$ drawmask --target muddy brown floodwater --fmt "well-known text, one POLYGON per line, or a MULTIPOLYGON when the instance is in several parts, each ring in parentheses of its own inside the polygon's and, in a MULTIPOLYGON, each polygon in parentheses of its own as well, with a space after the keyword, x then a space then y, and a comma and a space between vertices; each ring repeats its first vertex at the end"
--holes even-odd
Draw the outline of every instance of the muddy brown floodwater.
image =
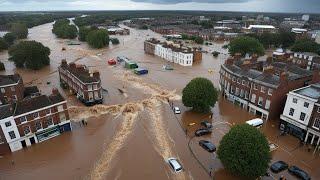
MULTIPOLYGON (((151 37, 162 38, 160 35, 148 30, 139 30, 131 29, 131 36, 117 36, 121 43, 116 46, 111 45, 106 48, 98 50, 90 49, 85 42, 78 46, 67 46, 68 40, 57 39, 51 32, 52 22, 30 29, 28 39, 39 41, 51 49, 51 65, 39 71, 17 69, 8 59, 7 51, 0 53, 0 60, 5 63, 6 69, 2 74, 11 74, 15 72, 21 74, 26 84, 39 86, 43 93, 49 93, 53 87, 58 88, 68 100, 69 109, 73 122, 73 131, 20 151, 0 157, 0 179, 135 179, 153 179, 157 180, 174 179, 191 179, 200 180, 211 179, 208 174, 210 170, 215 179, 240 179, 231 175, 223 169, 221 162, 213 155, 206 152, 198 146, 198 139, 209 139, 218 146, 223 135, 235 124, 242 123, 254 117, 221 97, 213 109, 213 118, 209 120, 208 115, 193 113, 181 104, 181 91, 192 78, 201 76, 210 79, 218 87, 220 66, 228 56, 226 50, 222 48, 223 43, 215 43, 211 46, 203 46, 204 50, 222 52, 216 59, 209 53, 203 55, 203 61, 190 67, 182 67, 174 64, 174 71, 165 71, 161 68, 167 62, 157 57, 144 54, 143 47, 143 41, 151 37), (79 103, 74 96, 60 89, 57 69, 62 59, 66 59, 70 62, 84 63, 91 69, 100 71, 103 88, 109 90, 104 95, 104 104, 88 108, 79 103), (123 69, 121 65, 109 66, 107 60, 122 55, 126 56, 136 61, 141 66, 149 69, 149 75, 138 77, 130 71, 123 69), (200 125, 201 120, 207 120, 213 123, 214 129, 212 135, 199 138, 192 138, 194 132, 200 125), (181 174, 173 173, 165 160, 170 157, 177 157, 185 169, 181 174), (182 108, 182 115, 174 115, 167 100, 182 108), (83 118, 88 118, 88 126, 80 127, 78 121, 83 118), (123 89, 123 93, 118 92, 118 88, 123 89), (66 51, 61 51, 62 47, 66 47, 66 51)), ((305 147, 297 147, 299 142, 291 136, 278 137, 278 120, 270 121, 261 129, 270 141, 277 144, 281 147, 274 152, 272 161, 283 160, 301 167, 311 174, 314 179, 320 178, 320 173, 318 169, 319 159, 319 153, 308 153, 305 147)), ((293 178, 284 172, 289 179, 293 178)), ((281 175, 273 175, 275 179, 281 175)))

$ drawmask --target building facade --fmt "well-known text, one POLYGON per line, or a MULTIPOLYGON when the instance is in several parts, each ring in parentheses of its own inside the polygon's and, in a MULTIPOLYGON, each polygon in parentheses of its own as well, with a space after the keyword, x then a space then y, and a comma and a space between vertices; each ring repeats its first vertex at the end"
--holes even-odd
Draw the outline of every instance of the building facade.
POLYGON ((24 97, 24 87, 22 78, 17 74, 13 74, 15 75, 0 75, 0 104, 13 103, 17 101, 18 100, 22 100, 24 97))
POLYGON ((320 98, 320 83, 316 84, 313 84, 309 86, 297 89, 289 92, 287 98, 284 110, 281 116, 280 115, 282 129, 286 132, 295 136, 307 143, 318 146, 320 143, 320 106, 319 102, 320 98))
POLYGON ((255 58, 248 60, 242 60, 238 58, 230 58, 221 66, 220 73, 220 87, 223 94, 227 99, 239 105, 250 112, 259 116, 265 120, 278 118, 282 112, 285 102, 287 93, 291 90, 305 86, 308 83, 312 80, 312 72, 300 68, 296 66, 288 65, 288 67, 280 70, 277 63, 266 64, 261 71, 259 65, 255 58))
POLYGON ((87 67, 83 65, 78 65, 74 63, 67 64, 66 60, 62 60, 62 62, 58 69, 59 71, 60 82, 62 87, 64 88, 68 88, 69 89, 71 93, 75 94, 80 101, 87 105, 101 104, 103 101, 101 82, 100 77, 100 73, 96 71, 97 72, 90 73, 87 67))

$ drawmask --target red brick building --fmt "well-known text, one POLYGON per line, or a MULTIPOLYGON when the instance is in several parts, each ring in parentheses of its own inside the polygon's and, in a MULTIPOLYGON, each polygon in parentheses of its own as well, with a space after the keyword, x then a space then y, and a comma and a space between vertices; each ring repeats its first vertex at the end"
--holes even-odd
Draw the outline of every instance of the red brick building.
POLYGON ((62 60, 62 62, 58 69, 59 71, 60 82, 62 87, 67 88, 73 93, 77 95, 77 98, 85 104, 88 105, 101 104, 103 101, 101 82, 100 78, 100 74, 101 73, 97 72, 90 73, 88 68, 84 65, 78 65, 74 63, 67 64, 66 60, 62 60))
POLYGON ((0 104, 12 103, 18 100, 22 100, 24 97, 24 87, 22 78, 17 74, 13 74, 15 75, 0 75, 0 104))
POLYGON ((258 68, 261 64, 253 59, 249 60, 242 60, 238 58, 230 58, 221 66, 220 73, 220 84, 223 95, 231 101, 238 104, 252 113, 261 116, 262 119, 274 119, 279 117, 282 112, 285 102, 287 93, 291 90, 306 86, 312 79, 313 75, 311 71, 308 71, 293 65, 274 63, 265 63, 262 71, 258 68))

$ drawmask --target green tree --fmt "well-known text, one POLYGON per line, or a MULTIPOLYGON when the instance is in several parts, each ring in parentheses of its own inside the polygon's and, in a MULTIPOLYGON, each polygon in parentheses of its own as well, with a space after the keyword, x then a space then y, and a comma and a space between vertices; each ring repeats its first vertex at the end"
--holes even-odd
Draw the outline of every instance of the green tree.
POLYGON ((8 44, 6 42, 3 38, 0 38, 0 51, 5 50, 8 48, 8 44))
POLYGON ((182 101, 184 105, 188 107, 192 107, 194 111, 201 112, 208 112, 210 111, 210 107, 214 107, 215 104, 218 98, 218 93, 217 89, 213 86, 212 82, 208 79, 199 77, 200 78, 195 78, 189 82, 183 90, 182 93, 182 101))
POLYGON ((77 37, 77 33, 78 33, 77 29, 75 25, 70 25, 69 23, 71 22, 67 19, 64 19, 56 21, 54 25, 53 26, 52 32, 59 38, 68 39, 73 39, 77 37))
POLYGON ((13 46, 9 49, 9 56, 10 54, 9 60, 14 62, 16 66, 21 68, 25 67, 30 69, 37 70, 45 66, 50 64, 50 59, 49 57, 50 53, 50 49, 47 47, 43 46, 40 42, 32 41, 23 41, 13 46))
POLYGON ((195 43, 199 44, 203 44, 204 43, 204 39, 202 37, 198 36, 197 35, 194 39, 195 43))
POLYGON ((241 53, 243 56, 248 53, 248 54, 252 55, 253 54, 264 55, 264 48, 262 44, 256 39, 251 37, 247 37, 243 36, 245 37, 239 37, 231 41, 228 48, 231 55, 233 55, 236 53, 241 53))
POLYGON ((300 40, 297 40, 293 45, 291 49, 292 51, 299 52, 309 52, 318 53, 320 56, 319 51, 320 53, 320 45, 313 41, 308 39, 304 39, 300 40))
POLYGON ((89 33, 92 29, 88 27, 83 26, 79 28, 79 37, 78 37, 80 41, 86 41, 86 38, 89 33))
POLYGON ((11 26, 10 30, 14 35, 15 37, 19 39, 23 39, 27 38, 28 34, 28 29, 26 25, 27 24, 21 23, 12 23, 11 26))
POLYGON ((295 34, 287 31, 280 31, 279 35, 281 44, 283 48, 287 48, 293 45, 296 39, 295 34))
POLYGON ((101 29, 97 30, 90 31, 88 35, 87 36, 87 41, 90 46, 94 48, 102 48, 108 45, 109 43, 109 38, 107 30, 101 29))
POLYGON ((14 34, 12 33, 6 33, 3 38, 6 42, 8 45, 9 46, 13 45, 15 40, 16 40, 16 38, 14 34))
POLYGON ((181 36, 183 40, 188 40, 189 38, 190 37, 186 34, 182 34, 181 36))
POLYGON ((247 124, 237 125, 231 128, 231 130, 221 139, 219 147, 217 153, 219 158, 224 166, 226 170, 230 171, 234 175, 246 177, 246 179, 255 179, 260 176, 264 175, 267 171, 268 167, 271 157, 271 155, 267 139, 261 132, 254 127, 247 124))

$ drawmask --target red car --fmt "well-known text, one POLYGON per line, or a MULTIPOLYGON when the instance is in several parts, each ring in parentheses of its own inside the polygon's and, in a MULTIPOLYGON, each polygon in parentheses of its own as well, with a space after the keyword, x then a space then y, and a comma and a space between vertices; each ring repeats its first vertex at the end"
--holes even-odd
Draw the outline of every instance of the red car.
POLYGON ((116 65, 116 61, 114 59, 110 59, 109 61, 108 59, 108 64, 111 65, 116 65))

